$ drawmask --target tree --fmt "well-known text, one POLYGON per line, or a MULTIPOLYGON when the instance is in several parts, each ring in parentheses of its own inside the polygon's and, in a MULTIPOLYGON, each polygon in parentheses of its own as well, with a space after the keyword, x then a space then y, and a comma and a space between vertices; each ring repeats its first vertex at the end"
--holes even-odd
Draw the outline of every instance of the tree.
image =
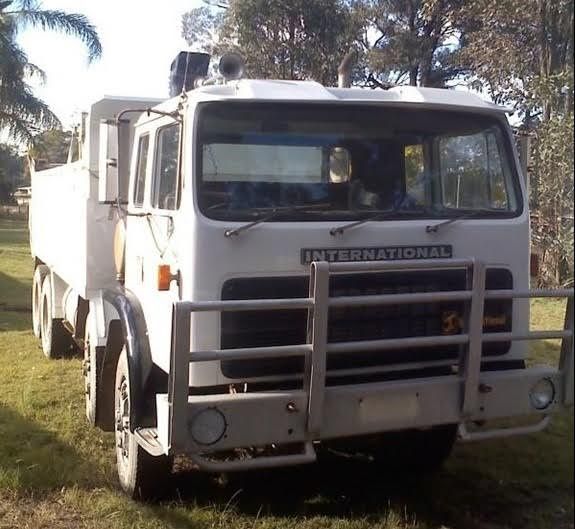
POLYGON ((225 10, 227 7, 204 5, 183 14, 182 19, 182 36, 187 41, 188 45, 197 51, 205 52, 216 55, 219 38, 219 32, 224 20, 225 10))
POLYGON ((551 285, 555 286, 573 283, 573 267, 574 263, 573 244, 574 225, 573 216, 574 186, 574 157, 573 153, 574 131, 573 112, 563 115, 555 114, 540 123, 533 132, 533 172, 536 179, 531 187, 536 191, 534 214, 532 225, 532 239, 541 256, 541 276, 539 280, 542 285, 551 285))
POLYGON ((337 76, 337 66, 356 38, 357 29, 354 25, 349 4, 341 0, 294 0, 287 2, 280 0, 231 0, 224 10, 216 11, 205 6, 184 14, 182 35, 191 46, 200 44, 212 54, 219 55, 226 51, 238 51, 246 60, 246 66, 252 77, 290 79, 312 79, 324 84, 334 84, 337 76))
POLYGON ((487 89, 494 101, 513 105, 528 122, 539 115, 544 121, 549 119, 553 112, 568 113, 573 110, 573 0, 477 0, 462 7, 460 14, 467 29, 465 38, 466 45, 461 58, 487 89))
POLYGON ((15 186, 21 181, 23 174, 23 166, 22 159, 18 154, 13 146, 2 144, 0 144, 0 203, 4 203, 8 201, 15 186))
POLYGON ((89 62, 101 56, 101 45, 96 31, 84 15, 64 12, 57 10, 44 10, 37 0, 0 0, 0 129, 4 129, 12 139, 26 144, 33 143, 34 135, 40 131, 59 125, 59 120, 50 110, 46 104, 35 96, 29 83, 31 77, 44 78, 44 72, 34 64, 30 63, 24 51, 18 46, 16 39, 18 31, 29 26, 36 27, 45 30, 56 30, 79 38, 87 46, 89 62))
POLYGON ((479 81, 496 101, 514 106, 523 122, 522 126, 532 137, 531 203, 535 214, 532 225, 533 241, 542 255, 542 284, 557 285, 573 280, 573 185, 574 181, 573 158, 573 44, 574 40, 573 25, 574 8, 572 0, 478 0, 463 7, 461 14, 465 18, 467 43, 462 58, 474 72, 479 81))
POLYGON ((458 62, 458 56, 461 40, 461 33, 456 14, 463 0, 363 0, 354 4, 355 16, 361 20, 364 28, 360 43, 361 47, 365 54, 365 68, 379 79, 394 83, 438 87, 444 87, 451 81, 462 74, 464 70, 458 62))
POLYGON ((40 170, 57 165, 66 164, 73 134, 71 131, 65 131, 60 128, 56 128, 42 133, 35 137, 33 146, 29 150, 29 154, 35 161, 35 169, 40 170))

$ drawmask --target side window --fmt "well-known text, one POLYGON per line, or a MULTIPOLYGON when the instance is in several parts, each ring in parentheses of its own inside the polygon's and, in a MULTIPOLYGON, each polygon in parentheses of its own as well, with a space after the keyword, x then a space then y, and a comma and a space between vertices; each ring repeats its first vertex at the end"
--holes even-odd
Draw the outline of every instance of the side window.
POLYGON ((177 185, 177 174, 180 130, 180 124, 176 124, 178 123, 161 128, 158 132, 156 144, 156 157, 154 171, 152 199, 152 206, 161 209, 176 209, 177 185))
POLYGON ((149 135, 147 134, 139 138, 135 180, 133 198, 133 202, 136 207, 140 207, 143 205, 147 164, 149 147, 149 135))

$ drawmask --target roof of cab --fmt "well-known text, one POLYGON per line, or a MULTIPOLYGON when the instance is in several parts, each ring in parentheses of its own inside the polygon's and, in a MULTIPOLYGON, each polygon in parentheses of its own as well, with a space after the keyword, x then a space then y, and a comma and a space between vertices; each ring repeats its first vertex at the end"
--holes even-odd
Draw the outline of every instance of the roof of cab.
MULTIPOLYGON (((504 113, 510 110, 499 106, 485 100, 473 93, 461 90, 430 88, 400 85, 386 89, 326 87, 313 81, 271 80, 241 79, 223 84, 214 84, 204 85, 186 93, 188 100, 197 102, 221 100, 304 102, 332 102, 384 104, 421 105, 429 107, 457 108, 463 110, 504 113)), ((179 95, 162 103, 155 108, 165 111, 175 110, 180 100, 179 95)), ((147 120, 143 117, 140 121, 147 120)))
POLYGON ((392 87, 387 90, 355 87, 347 88, 326 87, 314 81, 262 80, 242 79, 221 85, 209 85, 200 87, 193 91, 188 93, 188 96, 196 96, 201 99, 221 98, 230 99, 300 101, 334 101, 395 103, 412 104, 418 104, 465 107, 476 109, 504 112, 509 110, 486 101, 474 93, 462 90, 430 88, 400 85, 392 87))

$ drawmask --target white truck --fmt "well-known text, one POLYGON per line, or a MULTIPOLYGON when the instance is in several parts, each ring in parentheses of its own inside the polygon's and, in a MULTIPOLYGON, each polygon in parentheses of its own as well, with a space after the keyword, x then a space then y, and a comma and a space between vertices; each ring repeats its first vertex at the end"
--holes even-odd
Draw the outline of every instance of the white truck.
POLYGON ((200 471, 219 472, 311 463, 322 446, 371 454, 373 464, 433 467, 445 459, 455 440, 469 441, 540 431, 554 411, 573 404, 573 290, 529 291, 529 215, 526 188, 505 110, 467 92, 403 86, 372 90, 294 81, 244 79, 236 56, 225 56, 221 63, 222 79, 206 79, 208 56, 183 52, 173 66, 174 97, 164 101, 105 98, 93 104, 84 122, 79 161, 33 174, 30 219, 31 250, 35 261, 33 288, 33 325, 46 357, 53 358, 83 349, 87 417, 91 423, 115 434, 118 473, 122 488, 133 497, 152 498, 162 491, 175 455, 187 455, 200 471), (565 328, 555 331, 529 330, 529 298, 538 296, 568 297, 565 328), (526 366, 528 339, 562 339, 559 366, 526 366), (512 424, 492 426, 492 419, 514 418, 512 424), (536 419, 519 425, 517 416, 536 419))

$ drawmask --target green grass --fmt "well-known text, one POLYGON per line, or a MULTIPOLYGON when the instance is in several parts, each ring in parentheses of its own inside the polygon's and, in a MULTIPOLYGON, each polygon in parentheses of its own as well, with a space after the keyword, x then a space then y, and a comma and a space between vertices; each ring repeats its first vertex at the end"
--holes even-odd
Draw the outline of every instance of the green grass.
POLYGON ((27 227, 25 222, 0 218, 0 309, 13 308, 19 309, 30 307, 31 291, 31 285, 30 280, 33 263, 29 252, 27 227))
MULTIPOLYGON (((168 503, 146 506, 125 499, 116 484, 112 435, 89 428, 84 419, 80 359, 46 361, 30 331, 30 314, 0 309, 0 528, 185 528, 330 529, 562 529, 573 528, 573 412, 565 412, 555 418, 549 431, 531 436, 458 446, 442 473, 426 478, 384 476, 365 463, 334 461, 308 467, 250 473, 223 478, 181 471, 174 478, 177 489, 168 503)), ((31 266, 24 223, 0 221, 0 301, 13 305, 29 304, 31 266)), ((562 304, 554 301, 537 301, 533 303, 533 323, 538 329, 562 326, 562 304)), ((558 344, 550 341, 533 348, 537 360, 557 360, 558 344)))

